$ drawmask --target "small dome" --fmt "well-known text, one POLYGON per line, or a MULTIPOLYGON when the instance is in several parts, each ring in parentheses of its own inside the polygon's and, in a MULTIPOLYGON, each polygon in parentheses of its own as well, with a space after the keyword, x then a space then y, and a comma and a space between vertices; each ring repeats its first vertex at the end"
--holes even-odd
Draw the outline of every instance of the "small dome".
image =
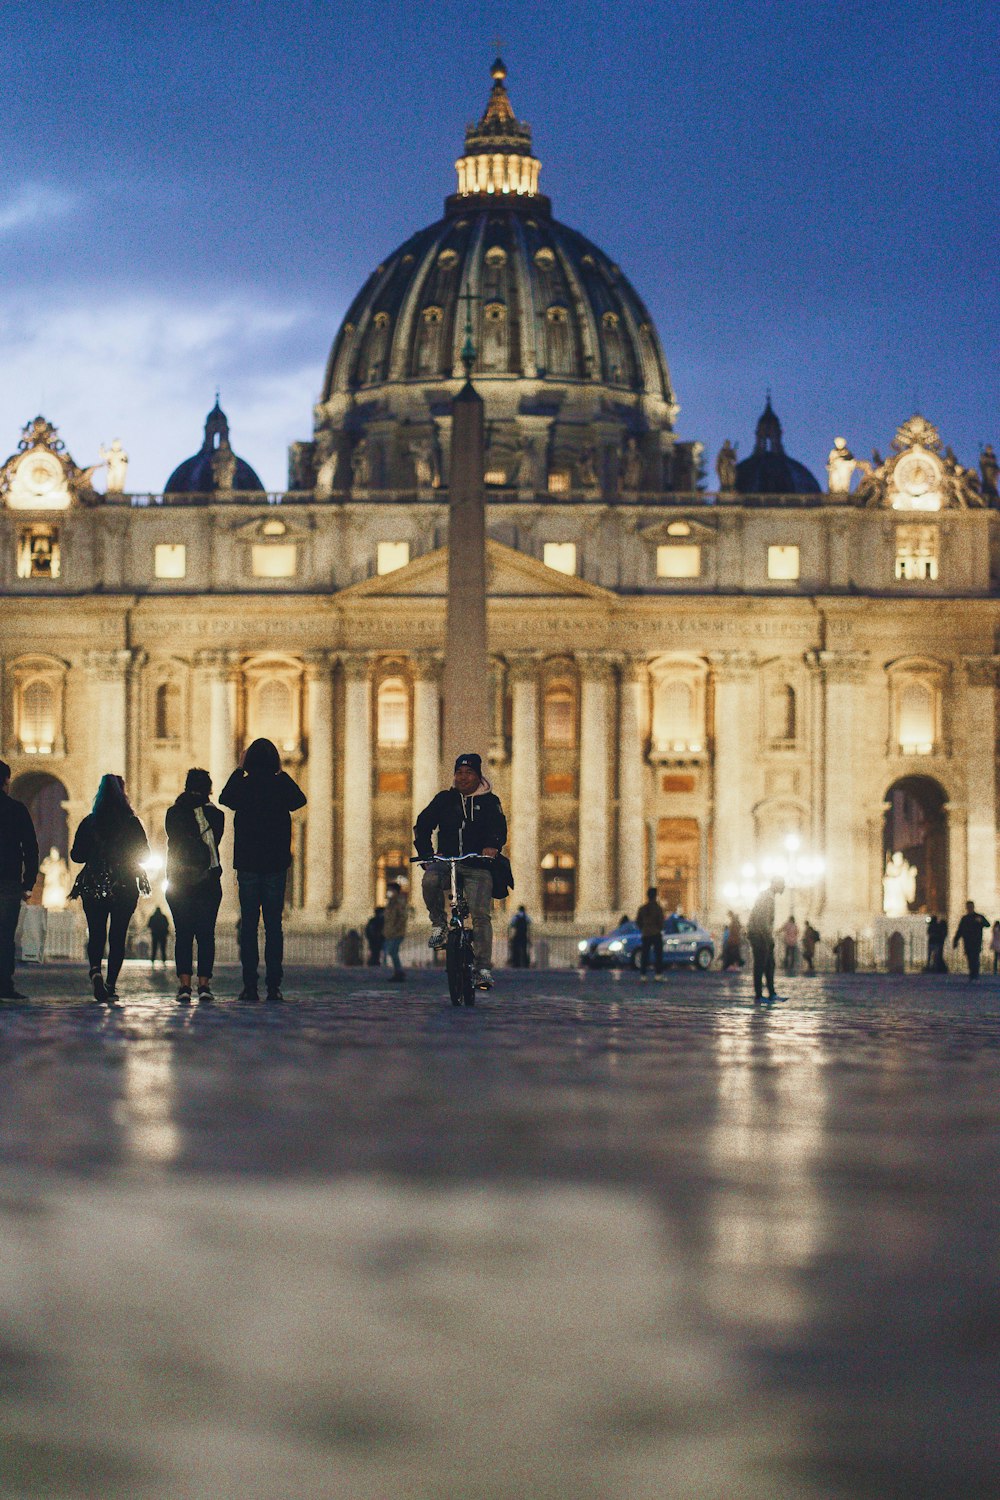
POLYGON ((206 418, 203 446, 199 452, 183 462, 173 471, 165 487, 165 493, 206 494, 232 492, 264 492, 264 486, 251 466, 234 454, 230 445, 228 421, 220 406, 217 394, 215 405, 206 418))
POLYGON ((765 408, 757 424, 754 452, 736 466, 736 492, 743 494, 763 495, 776 494, 821 494, 821 487, 811 472, 803 465, 786 454, 783 447, 781 424, 771 405, 771 398, 768 392, 765 408))

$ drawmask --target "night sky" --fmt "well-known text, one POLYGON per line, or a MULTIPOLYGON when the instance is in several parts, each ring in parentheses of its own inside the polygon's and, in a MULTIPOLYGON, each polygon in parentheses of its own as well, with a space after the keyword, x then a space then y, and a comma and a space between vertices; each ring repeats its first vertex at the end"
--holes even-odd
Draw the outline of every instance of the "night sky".
POLYGON ((27 0, 2 16, 3 174, 0 180, 0 459, 15 448, 22 425, 40 411, 55 422, 80 465, 96 461, 98 444, 120 435, 131 457, 129 489, 161 489, 172 467, 200 446, 203 419, 219 386, 236 447, 271 489, 285 485, 287 442, 309 436, 327 354, 348 302, 376 263, 412 232, 440 217, 467 122, 483 111, 496 34, 500 33, 514 110, 529 121, 555 217, 587 234, 619 262, 653 312, 680 400, 679 434, 705 441, 711 459, 726 436, 746 455, 768 385, 791 452, 822 477, 832 437, 843 433, 859 456, 887 446, 916 404, 968 465, 984 441, 1000 442, 997 263, 1000 72, 993 6, 969 3, 672 4, 355 4, 173 0, 168 4, 27 0))

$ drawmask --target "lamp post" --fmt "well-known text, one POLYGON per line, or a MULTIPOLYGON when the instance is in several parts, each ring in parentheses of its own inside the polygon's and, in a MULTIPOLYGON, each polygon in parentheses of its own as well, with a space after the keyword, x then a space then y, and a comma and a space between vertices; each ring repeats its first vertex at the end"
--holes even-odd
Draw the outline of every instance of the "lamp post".
POLYGON ((774 879, 782 879, 789 893, 790 911, 794 911, 795 893, 810 889, 821 881, 825 871, 825 861, 822 856, 803 852, 801 837, 794 832, 784 838, 782 851, 764 855, 758 863, 748 861, 741 867, 739 880, 730 880, 722 888, 723 897, 734 906, 738 903, 751 907, 763 889, 774 879))

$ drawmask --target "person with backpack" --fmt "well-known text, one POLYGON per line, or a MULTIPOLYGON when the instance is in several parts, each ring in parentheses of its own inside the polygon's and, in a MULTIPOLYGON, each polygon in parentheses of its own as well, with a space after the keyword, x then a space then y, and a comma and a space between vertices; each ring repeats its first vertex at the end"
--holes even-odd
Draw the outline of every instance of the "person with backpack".
POLYGON ((224 813, 211 803, 212 784, 208 771, 194 767, 187 772, 184 790, 167 812, 165 823, 167 838, 167 897, 175 927, 174 952, 178 983, 178 1004, 191 1004, 194 967, 194 947, 197 942, 197 990, 199 1003, 210 1003, 214 998, 211 986, 215 955, 215 929, 222 893, 219 848, 224 829, 224 813))
POLYGON ((259 1001, 258 978, 259 953, 258 926, 263 916, 265 940, 266 999, 272 1002, 282 1002, 283 952, 283 909, 287 876, 291 863, 291 813, 306 805, 307 798, 291 777, 282 770, 278 748, 267 738, 258 738, 247 747, 242 764, 233 772, 219 796, 219 802, 234 811, 234 863, 237 874, 241 920, 240 954, 243 976, 242 1002, 259 1001))
POLYGON ((123 777, 106 773, 100 782, 91 813, 78 826, 69 857, 83 866, 69 895, 81 898, 88 926, 87 956, 94 999, 99 1003, 117 1000, 116 984, 124 959, 129 925, 140 894, 149 894, 149 881, 143 867, 150 853, 146 834, 128 799, 123 777), (101 971, 107 944, 106 979, 101 971))

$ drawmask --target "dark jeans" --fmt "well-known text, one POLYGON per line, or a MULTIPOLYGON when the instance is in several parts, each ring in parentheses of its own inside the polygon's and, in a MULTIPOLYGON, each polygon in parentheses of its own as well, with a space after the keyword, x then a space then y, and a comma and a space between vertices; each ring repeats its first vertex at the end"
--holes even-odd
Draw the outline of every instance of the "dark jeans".
POLYGON ((13 990, 14 986, 15 954, 15 936, 22 903, 22 888, 18 882, 4 881, 0 883, 0 992, 13 990))
POLYGON ((663 940, 661 932, 654 935, 643 935, 641 939, 640 964, 640 973, 645 974, 647 970, 649 958, 652 953, 655 960, 655 971, 658 975, 663 969, 663 940))
POLYGON ((753 955, 753 979, 755 998, 762 998, 764 984, 766 984, 769 997, 774 997, 775 946, 773 941, 751 937, 750 941, 753 955))
POLYGON ((528 940, 526 935, 516 934, 512 937, 510 953, 511 957, 511 967, 530 967, 528 940))
POLYGON ((977 947, 965 947, 966 958, 967 962, 970 981, 978 978, 980 972, 981 960, 981 948, 977 947))
POLYGON ((111 901, 100 901, 84 898, 83 905, 88 925, 87 955, 91 973, 100 969, 103 960, 106 940, 108 949, 107 980, 109 988, 113 987, 123 964, 128 928, 138 900, 137 894, 120 896, 111 901))
POLYGON ((258 924, 262 915, 265 929, 265 968, 267 989, 279 989, 283 974, 283 908, 287 871, 265 873, 237 871, 241 920, 240 951, 244 989, 256 990, 258 982, 259 949, 258 944, 258 924))
POLYGON ((214 967, 216 922, 222 894, 221 879, 210 877, 191 887, 176 887, 172 881, 168 899, 175 926, 175 962, 177 974, 190 976, 197 972, 198 977, 211 979, 214 967), (197 941, 198 960, 197 971, 193 966, 194 945, 197 941))
POLYGON ((166 936, 151 936, 151 963, 155 963, 158 953, 166 964, 166 936))
POLYGON ((400 958, 400 948, 403 938, 401 936, 385 938, 384 949, 386 956, 393 968, 394 973, 401 974, 403 970, 400 958))

